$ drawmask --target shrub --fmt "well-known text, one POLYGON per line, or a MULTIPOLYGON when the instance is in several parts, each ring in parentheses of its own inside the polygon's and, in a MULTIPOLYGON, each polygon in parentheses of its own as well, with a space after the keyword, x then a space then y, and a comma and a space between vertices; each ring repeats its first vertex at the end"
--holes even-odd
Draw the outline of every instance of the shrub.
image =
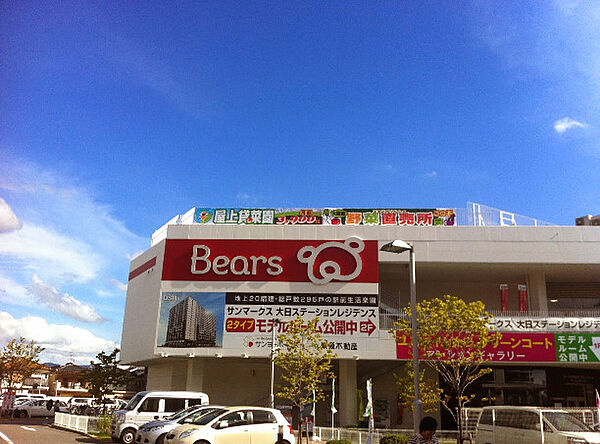
POLYGON ((334 440, 329 440, 325 443, 328 444, 352 444, 350 440, 346 439, 332 439, 334 440))
POLYGON ((390 435, 385 435, 380 438, 379 443, 382 444, 406 444, 410 438, 410 437, 404 434, 388 434, 390 435))

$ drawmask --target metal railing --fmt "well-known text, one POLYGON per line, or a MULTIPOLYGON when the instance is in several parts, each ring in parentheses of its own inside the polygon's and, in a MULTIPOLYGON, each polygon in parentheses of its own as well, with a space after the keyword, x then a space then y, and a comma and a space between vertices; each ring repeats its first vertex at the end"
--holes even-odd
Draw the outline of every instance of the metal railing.
POLYGON ((92 434, 102 432, 99 422, 101 421, 101 417, 93 416, 89 416, 75 415, 63 413, 56 413, 54 417, 54 425, 63 428, 87 434, 92 434))
MULTIPOLYGON (((353 444, 362 444, 366 442, 369 436, 368 430, 364 429, 334 428, 314 426, 314 435, 322 442, 326 442, 333 439, 347 439, 353 444)), ((372 444, 378 444, 381 438, 386 435, 393 434, 401 434, 409 438, 415 433, 409 429, 376 429, 373 434, 372 444)), ((450 443, 455 444, 458 434, 456 431, 437 431, 436 436, 441 444, 446 444, 450 443)))
MULTIPOLYGON (((585 408, 577 407, 540 407, 542 408, 562 410, 566 411, 571 415, 577 418, 590 427, 595 427, 599 425, 600 421, 598 408, 592 407, 585 408)), ((463 424, 465 424, 465 430, 467 435, 471 433, 474 437, 478 419, 483 408, 470 407, 468 408, 464 408, 462 412, 463 424)))

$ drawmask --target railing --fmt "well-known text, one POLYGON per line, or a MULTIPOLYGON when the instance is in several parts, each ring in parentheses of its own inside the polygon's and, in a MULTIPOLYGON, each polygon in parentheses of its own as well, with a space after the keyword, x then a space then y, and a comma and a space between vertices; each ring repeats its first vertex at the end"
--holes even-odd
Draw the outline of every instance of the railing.
POLYGON ((56 413, 54 417, 54 425, 86 434, 100 432, 99 422, 100 418, 93 416, 85 416, 62 413, 56 413))
POLYGON ((467 202, 467 209, 461 208, 454 209, 457 216, 457 225, 460 226, 556 226, 556 224, 517 214, 491 207, 475 203, 467 202))
MULTIPOLYGON (((597 408, 590 407, 586 408, 568 407, 541 407, 544 408, 562 410, 567 411, 570 415, 574 416, 586 424, 591 427, 597 427, 600 423, 599 412, 597 408)), ((475 432, 478 419, 483 408, 477 408, 471 407, 469 408, 464 408, 462 412, 463 424, 465 424, 465 434, 475 436, 475 432)))
MULTIPOLYGON (((522 318, 525 319, 534 319, 547 320, 551 318, 559 318, 563 319, 568 318, 587 318, 600 318, 600 310, 573 309, 571 310, 539 311, 517 312, 518 311, 503 312, 499 310, 488 310, 486 311, 495 317, 493 318, 504 318, 508 317, 516 319, 522 318)), ((390 330, 399 317, 403 319, 408 319, 402 311, 400 315, 394 313, 384 312, 380 311, 379 318, 379 330, 390 330)))
MULTIPOLYGON (((362 429, 335 428, 314 426, 314 435, 319 438, 321 442, 326 442, 333 439, 347 439, 353 444, 365 444, 369 436, 368 430, 362 429)), ((376 429, 373 433, 372 444, 378 444, 381 438, 386 435, 393 434, 401 434, 410 437, 415 433, 411 430, 407 429, 376 429)), ((437 431, 436 436, 439 440, 441 444, 455 444, 458 435, 456 431, 437 431)))

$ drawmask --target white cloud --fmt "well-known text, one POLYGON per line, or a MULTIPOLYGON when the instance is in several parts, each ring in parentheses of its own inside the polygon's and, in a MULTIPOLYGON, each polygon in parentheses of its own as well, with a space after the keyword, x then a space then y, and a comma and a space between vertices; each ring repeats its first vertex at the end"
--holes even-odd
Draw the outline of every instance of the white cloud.
POLYGON ((21 229, 22 223, 15 214, 12 209, 4 199, 0 198, 0 233, 12 231, 21 229))
POLYGON ((9 277, 0 274, 0 301, 4 304, 18 305, 20 306, 31 307, 36 305, 36 299, 28 292, 27 288, 19 284, 9 277))
POLYGON ((119 290, 124 292, 127 291, 127 285, 116 279, 111 279, 110 282, 119 290))
POLYGON ((432 171, 427 173, 426 172, 425 177, 430 178, 438 177, 436 176, 438 175, 437 171, 432 171))
POLYGON ((96 323, 102 322, 103 320, 92 306, 81 302, 67 293, 62 294, 55 288, 45 283, 34 274, 32 278, 31 292, 37 299, 42 304, 54 311, 65 315, 73 319, 85 322, 96 323))
POLYGON ((23 267, 38 273, 50 274, 78 282, 89 281, 95 278, 102 261, 99 256, 89 244, 55 232, 51 229, 26 223, 21 230, 3 234, 0 238, 0 256, 8 256, 23 263, 23 267))
POLYGON ((577 128, 575 127, 584 128, 588 126, 588 125, 584 123, 575 120, 568 117, 566 117, 556 121, 554 124, 554 128, 557 133, 563 133, 572 128, 577 128))
POLYGON ((56 324, 50 324, 43 318, 32 316, 28 316, 18 319, 6 312, 0 311, 0 344, 4 345, 11 339, 21 337, 34 341, 45 349, 40 356, 40 362, 49 362, 64 363, 70 361, 82 364, 88 364, 101 351, 111 351, 118 346, 115 342, 96 336, 88 330, 68 325, 56 324))

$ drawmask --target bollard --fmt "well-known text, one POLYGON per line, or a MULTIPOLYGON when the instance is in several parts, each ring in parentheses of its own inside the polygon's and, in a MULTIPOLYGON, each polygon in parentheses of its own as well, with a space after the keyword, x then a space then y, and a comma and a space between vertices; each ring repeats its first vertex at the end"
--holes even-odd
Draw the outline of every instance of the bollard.
POLYGON ((278 425, 278 432, 276 444, 282 444, 284 443, 283 436, 283 430, 284 426, 282 425, 278 425))

